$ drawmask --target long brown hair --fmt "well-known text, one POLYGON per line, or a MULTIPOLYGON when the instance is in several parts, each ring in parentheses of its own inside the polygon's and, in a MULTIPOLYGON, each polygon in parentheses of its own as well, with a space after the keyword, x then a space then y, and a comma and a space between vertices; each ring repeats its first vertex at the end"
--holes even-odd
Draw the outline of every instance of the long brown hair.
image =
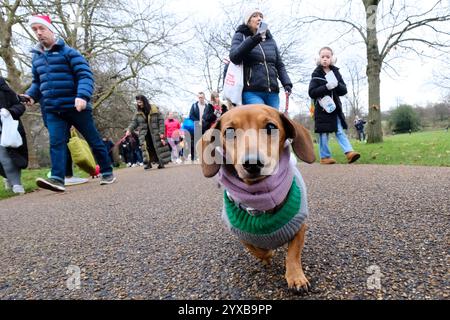
POLYGON ((147 98, 143 95, 138 95, 135 97, 136 101, 142 101, 143 103, 143 111, 147 119, 151 109, 150 106, 150 104, 147 98))

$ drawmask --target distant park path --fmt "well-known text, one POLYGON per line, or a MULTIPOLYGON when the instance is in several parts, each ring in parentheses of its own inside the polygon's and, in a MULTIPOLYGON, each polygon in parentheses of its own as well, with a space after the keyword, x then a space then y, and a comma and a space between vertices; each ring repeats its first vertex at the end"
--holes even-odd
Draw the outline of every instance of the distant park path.
POLYGON ((364 165, 340 165, 326 166, 301 164, 300 168, 308 188, 310 212, 306 244, 303 256, 304 269, 313 286, 313 292, 307 296, 298 296, 288 291, 284 277, 285 249, 277 249, 272 266, 264 267, 245 251, 241 244, 226 231, 220 217, 222 193, 214 179, 204 179, 198 165, 171 166, 162 170, 153 169, 147 172, 140 168, 130 168, 117 171, 118 182, 109 186, 100 186, 97 178, 84 185, 71 187, 62 195, 43 190, 0 201, 0 299, 449 299, 450 168, 364 165))

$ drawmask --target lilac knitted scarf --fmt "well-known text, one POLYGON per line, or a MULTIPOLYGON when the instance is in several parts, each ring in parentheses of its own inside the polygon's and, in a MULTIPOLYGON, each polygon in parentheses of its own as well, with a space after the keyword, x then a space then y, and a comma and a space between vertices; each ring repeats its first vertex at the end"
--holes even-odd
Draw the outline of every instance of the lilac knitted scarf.
POLYGON ((294 172, 289 164, 290 154, 290 149, 288 145, 283 151, 275 174, 267 177, 261 181, 252 185, 248 185, 227 170, 222 166, 219 172, 218 177, 219 183, 222 184, 234 200, 246 205, 247 206, 262 211, 270 210, 281 204, 287 196, 291 187, 294 176, 294 172))

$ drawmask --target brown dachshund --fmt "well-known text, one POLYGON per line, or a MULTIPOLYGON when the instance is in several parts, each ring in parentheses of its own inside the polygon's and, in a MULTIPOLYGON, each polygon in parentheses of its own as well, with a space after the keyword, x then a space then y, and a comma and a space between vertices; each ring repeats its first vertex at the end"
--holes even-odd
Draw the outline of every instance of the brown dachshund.
POLYGON ((291 157, 289 145, 291 145, 294 152, 304 162, 311 163, 315 161, 312 141, 309 132, 302 126, 292 121, 275 109, 264 105, 247 105, 234 108, 222 115, 215 127, 205 132, 197 146, 201 161, 203 174, 207 177, 218 176, 219 182, 225 189, 222 217, 232 233, 236 235, 251 253, 265 264, 270 264, 274 249, 288 243, 288 250, 286 260, 286 279, 290 289, 306 292, 311 288, 302 268, 301 255, 305 240, 306 225, 304 221, 308 213, 306 189, 303 179, 295 165, 295 157, 291 157))

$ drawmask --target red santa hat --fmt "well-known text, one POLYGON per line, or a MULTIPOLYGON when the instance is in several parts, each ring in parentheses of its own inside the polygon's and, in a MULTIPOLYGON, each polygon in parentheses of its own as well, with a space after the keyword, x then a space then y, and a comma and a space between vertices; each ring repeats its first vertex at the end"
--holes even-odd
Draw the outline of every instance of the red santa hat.
POLYGON ((53 25, 49 16, 43 15, 33 15, 29 20, 29 25, 31 26, 34 24, 40 24, 46 27, 52 32, 56 34, 57 32, 57 31, 53 25))

